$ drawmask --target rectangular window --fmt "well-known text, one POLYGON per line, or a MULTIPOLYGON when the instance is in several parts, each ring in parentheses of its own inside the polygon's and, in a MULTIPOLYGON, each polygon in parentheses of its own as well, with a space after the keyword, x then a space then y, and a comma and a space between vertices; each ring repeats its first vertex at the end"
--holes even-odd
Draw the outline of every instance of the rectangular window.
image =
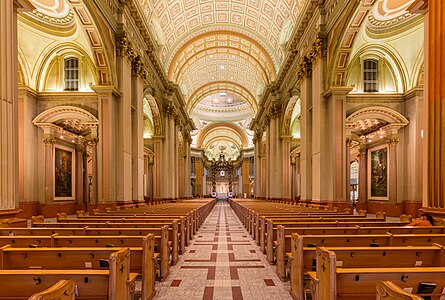
POLYGON ((364 92, 378 92, 378 62, 375 60, 365 60, 364 63, 364 92))
POLYGON ((65 59, 65 90, 68 91, 77 91, 80 89, 78 88, 79 82, 79 76, 78 59, 76 58, 67 58, 69 59, 65 59))

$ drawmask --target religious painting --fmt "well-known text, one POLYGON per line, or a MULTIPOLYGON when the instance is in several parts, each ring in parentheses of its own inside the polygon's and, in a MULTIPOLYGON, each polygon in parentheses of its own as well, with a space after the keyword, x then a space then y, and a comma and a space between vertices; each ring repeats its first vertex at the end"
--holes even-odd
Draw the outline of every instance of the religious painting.
POLYGON ((369 198, 373 199, 384 200, 388 200, 388 149, 387 145, 382 147, 369 150, 368 167, 368 182, 369 198))
POLYGON ((54 187, 55 185, 54 195, 56 200, 61 200, 74 199, 74 176, 73 178, 74 170, 73 151, 67 148, 61 148, 55 147, 54 174, 54 187))

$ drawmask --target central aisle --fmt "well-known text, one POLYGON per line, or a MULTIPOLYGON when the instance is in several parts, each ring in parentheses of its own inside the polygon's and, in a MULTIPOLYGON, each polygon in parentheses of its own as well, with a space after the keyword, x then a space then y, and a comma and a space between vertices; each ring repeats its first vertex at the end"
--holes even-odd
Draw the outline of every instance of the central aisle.
POLYGON ((167 280, 156 285, 156 294, 155 299, 243 299, 291 299, 289 292, 289 282, 282 283, 275 273, 275 266, 270 266, 263 255, 230 207, 226 202, 218 202, 192 241, 185 254, 181 256, 179 262, 171 268, 171 272, 167 280))

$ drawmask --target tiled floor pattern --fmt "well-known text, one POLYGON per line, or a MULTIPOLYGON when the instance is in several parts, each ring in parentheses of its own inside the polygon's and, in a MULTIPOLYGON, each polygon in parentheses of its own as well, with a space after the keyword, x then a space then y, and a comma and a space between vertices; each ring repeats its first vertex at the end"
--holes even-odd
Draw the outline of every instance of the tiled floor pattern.
POLYGON ((275 273, 275 266, 270 266, 257 246, 226 202, 219 201, 192 241, 185 254, 181 256, 179 262, 171 268, 171 273, 165 282, 156 283, 156 294, 155 299, 163 300, 172 299, 202 299, 206 300, 211 299, 265 299, 269 300, 282 299, 290 299, 288 282, 282 283, 275 273))

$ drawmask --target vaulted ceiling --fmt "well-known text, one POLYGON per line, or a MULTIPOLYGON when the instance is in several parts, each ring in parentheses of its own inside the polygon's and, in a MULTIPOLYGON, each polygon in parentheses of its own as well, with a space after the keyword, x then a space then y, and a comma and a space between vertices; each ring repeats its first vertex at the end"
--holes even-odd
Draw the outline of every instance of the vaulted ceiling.
POLYGON ((266 86, 275 80, 286 55, 285 45, 290 35, 295 20, 305 0, 162 0, 139 0, 145 15, 149 20, 159 47, 159 56, 169 80, 178 84, 186 102, 186 108, 201 130, 201 124, 221 122, 231 123, 235 125, 251 119, 258 111, 258 102, 266 86))

